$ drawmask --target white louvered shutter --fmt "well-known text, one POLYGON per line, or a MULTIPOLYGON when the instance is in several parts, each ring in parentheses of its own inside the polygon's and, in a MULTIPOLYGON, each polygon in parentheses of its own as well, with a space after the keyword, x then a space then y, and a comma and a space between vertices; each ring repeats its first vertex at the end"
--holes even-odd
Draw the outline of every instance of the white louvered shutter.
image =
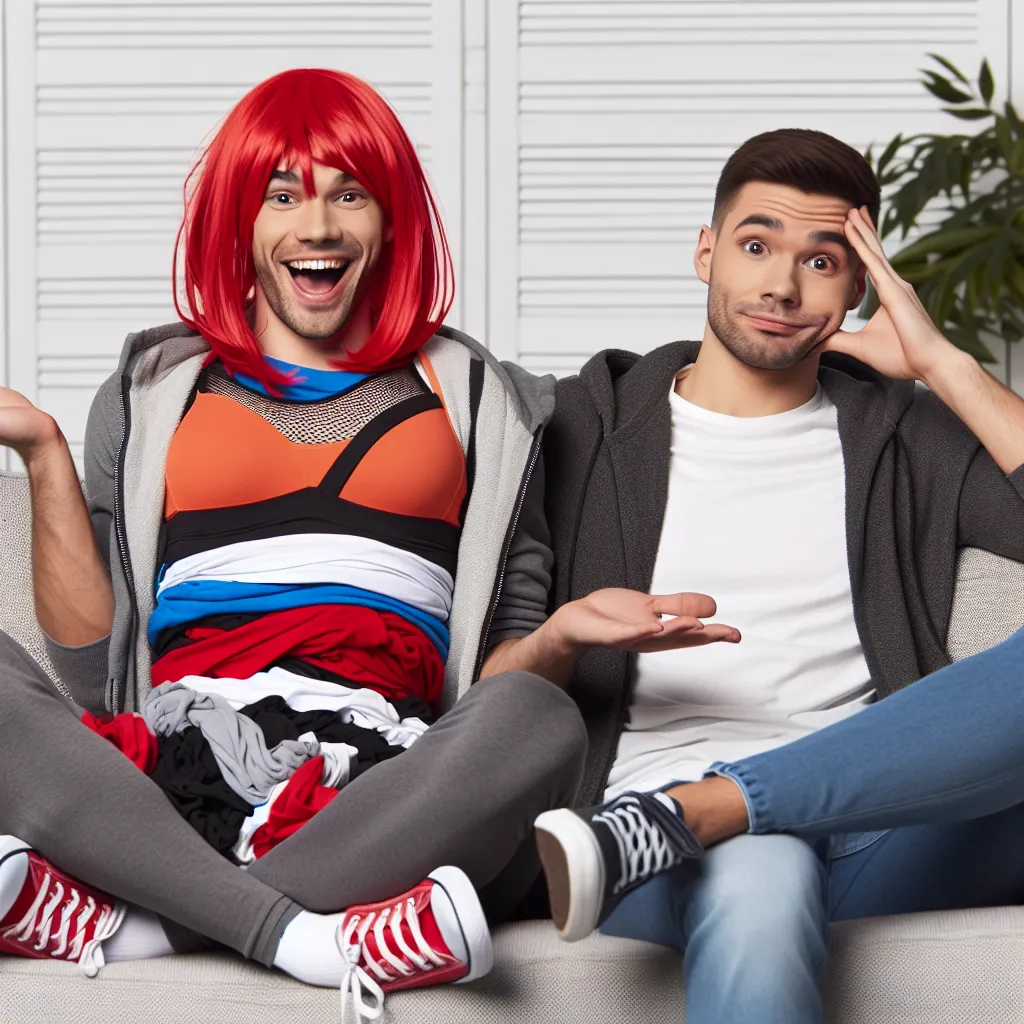
POLYGON ((6 0, 8 347, 8 382, 55 414, 80 457, 88 406, 95 389, 112 370, 127 332, 176 319, 171 300, 171 253, 181 213, 182 184, 202 142, 237 99, 259 81, 280 70, 300 66, 332 67, 353 72, 376 86, 392 103, 419 149, 441 203, 458 270, 461 197, 461 0, 296 0, 275 4, 242 0, 6 0))
POLYGON ((746 137, 779 127, 805 127, 829 131, 861 150, 873 141, 884 144, 899 131, 960 130, 917 81, 928 52, 939 52, 972 76, 987 55, 1001 90, 1007 83, 1008 0, 755 0, 491 0, 489 9, 491 150, 489 339, 492 347, 535 371, 573 372, 589 354, 607 346, 646 350, 679 337, 700 338, 707 292, 693 274, 692 257, 699 227, 710 219, 714 185, 724 160, 746 137))

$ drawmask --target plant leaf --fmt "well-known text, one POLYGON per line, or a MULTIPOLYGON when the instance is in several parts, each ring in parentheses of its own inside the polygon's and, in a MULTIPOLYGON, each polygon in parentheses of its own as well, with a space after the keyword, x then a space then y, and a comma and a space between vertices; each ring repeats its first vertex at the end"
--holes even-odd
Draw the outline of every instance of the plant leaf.
POLYGON ((974 225, 952 230, 946 230, 941 226, 898 252, 890 261, 895 269, 905 261, 913 262, 932 253, 945 255, 994 237, 998 234, 998 228, 986 225, 974 225))
POLYGON ((939 63, 951 73, 960 81, 964 84, 969 84, 965 76, 947 59, 937 54, 929 53, 927 56, 939 63))
POLYGON ((1014 105, 1011 101, 1007 101, 1004 105, 1004 111, 1006 118, 1014 132, 1019 137, 1024 137, 1024 122, 1022 122, 1016 110, 1014 105))
POLYGON ((978 80, 979 90, 986 106, 990 106, 994 91, 994 82, 991 70, 989 65, 987 59, 983 59, 980 67, 978 80))
POLYGON ((993 111, 985 108, 972 108, 956 109, 948 107, 944 107, 942 111, 963 120, 979 120, 991 116, 996 116, 993 111))
POLYGON ((1012 162, 1014 140, 1008 119, 1004 117, 997 116, 995 124, 995 135, 999 149, 1008 164, 1012 162))
POLYGON ((1008 166, 1011 173, 1018 177, 1024 177, 1024 137, 1015 141, 1012 152, 1008 161, 1008 166))
POLYGON ((926 78, 921 81, 927 90, 939 99, 945 102, 958 104, 968 102, 973 98, 971 94, 963 92, 946 79, 930 71, 925 71, 926 78))
POLYGON ((903 141, 902 133, 898 133, 888 144, 882 153, 878 160, 876 172, 879 176, 884 173, 903 141))

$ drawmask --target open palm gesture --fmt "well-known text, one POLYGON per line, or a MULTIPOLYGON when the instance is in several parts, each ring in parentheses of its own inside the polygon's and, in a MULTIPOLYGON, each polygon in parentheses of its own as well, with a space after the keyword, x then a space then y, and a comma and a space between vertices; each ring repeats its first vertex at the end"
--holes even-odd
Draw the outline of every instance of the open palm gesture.
POLYGON ((716 614, 716 604, 710 596, 694 593, 680 593, 668 595, 651 595, 623 588, 604 588, 564 606, 555 614, 562 617, 559 626, 564 636, 576 645, 610 647, 641 653, 700 646, 716 642, 739 642, 740 634, 734 627, 717 624, 705 624, 700 620, 716 614))

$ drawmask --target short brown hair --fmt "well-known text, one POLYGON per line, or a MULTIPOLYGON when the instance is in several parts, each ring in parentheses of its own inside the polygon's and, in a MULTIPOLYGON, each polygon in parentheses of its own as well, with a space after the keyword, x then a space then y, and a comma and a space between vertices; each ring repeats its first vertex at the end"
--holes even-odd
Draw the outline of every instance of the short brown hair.
POLYGON ((782 129, 760 134, 747 140, 730 156, 721 173, 716 189, 712 224, 717 228, 740 189, 749 182, 758 181, 785 185, 804 192, 837 197, 848 201, 852 207, 867 206, 873 222, 877 225, 880 207, 880 189, 876 176, 864 156, 852 147, 827 133, 805 129, 782 129))

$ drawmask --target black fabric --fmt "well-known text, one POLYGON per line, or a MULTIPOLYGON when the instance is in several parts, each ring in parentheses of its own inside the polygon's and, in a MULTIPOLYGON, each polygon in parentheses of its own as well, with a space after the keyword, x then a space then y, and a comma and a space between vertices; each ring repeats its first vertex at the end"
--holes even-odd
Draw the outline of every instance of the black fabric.
POLYGON ((196 642, 186 634, 190 629, 206 627, 228 631, 238 628, 266 615, 264 611, 249 613, 230 613, 213 615, 167 628, 161 632, 153 649, 153 661, 176 649, 190 645, 196 642))
POLYGON ((209 744, 198 727, 190 726, 182 732, 159 738, 157 764, 150 776, 178 812, 208 843, 225 856, 230 856, 244 819, 252 813, 252 807, 225 782, 209 744))
MULTIPOLYGON (((343 721, 340 713, 323 710, 296 712, 279 696, 269 696, 241 709, 239 713, 251 718, 263 732, 268 747, 272 748, 285 739, 298 739, 300 735, 311 732, 322 742, 345 743, 356 749, 358 754, 351 761, 349 779, 354 778, 374 765, 402 753, 405 748, 389 744, 383 736, 374 730, 343 721)), ((424 702, 415 702, 415 707, 421 705, 426 709, 424 702)), ((396 710, 404 702, 395 702, 396 710)))
POLYGON ((484 363, 482 359, 473 359, 470 364, 469 379, 470 432, 466 456, 466 472, 467 482, 465 495, 459 512, 459 522, 464 524, 466 511, 470 500, 475 477, 476 461, 476 441, 478 412, 482 395, 484 372, 484 363))
MULTIPOLYGON (((848 356, 828 352, 822 357, 818 380, 837 408, 846 475, 846 534, 855 621, 877 695, 883 698, 949 662, 945 647, 955 582, 957 547, 969 542, 1008 558, 1024 562, 1024 467, 1006 477, 963 423, 931 392, 908 381, 891 381, 848 356)), ((671 427, 669 392, 677 371, 697 358, 699 342, 676 342, 642 357, 622 350, 602 352, 589 361, 578 376, 558 381, 555 416, 545 431, 544 452, 549 484, 544 501, 556 559, 552 608, 604 586, 650 590, 667 500, 671 427)), ((579 660, 568 687, 587 723, 590 742, 587 769, 578 801, 584 806, 601 800, 631 696, 635 659, 619 651, 591 650, 579 660)))
POLYGON ((342 451, 321 480, 319 488, 334 497, 338 496, 356 467, 377 441, 399 424, 419 414, 430 410, 444 408, 440 400, 433 392, 406 399, 382 411, 359 430, 342 451))
POLYGON ((441 566, 454 577, 461 529, 446 522, 382 511, 348 501, 313 486, 266 500, 228 508, 178 512, 166 525, 166 542, 162 557, 163 564, 170 564, 182 558, 228 544, 301 533, 346 534, 376 539, 421 556, 441 566))

